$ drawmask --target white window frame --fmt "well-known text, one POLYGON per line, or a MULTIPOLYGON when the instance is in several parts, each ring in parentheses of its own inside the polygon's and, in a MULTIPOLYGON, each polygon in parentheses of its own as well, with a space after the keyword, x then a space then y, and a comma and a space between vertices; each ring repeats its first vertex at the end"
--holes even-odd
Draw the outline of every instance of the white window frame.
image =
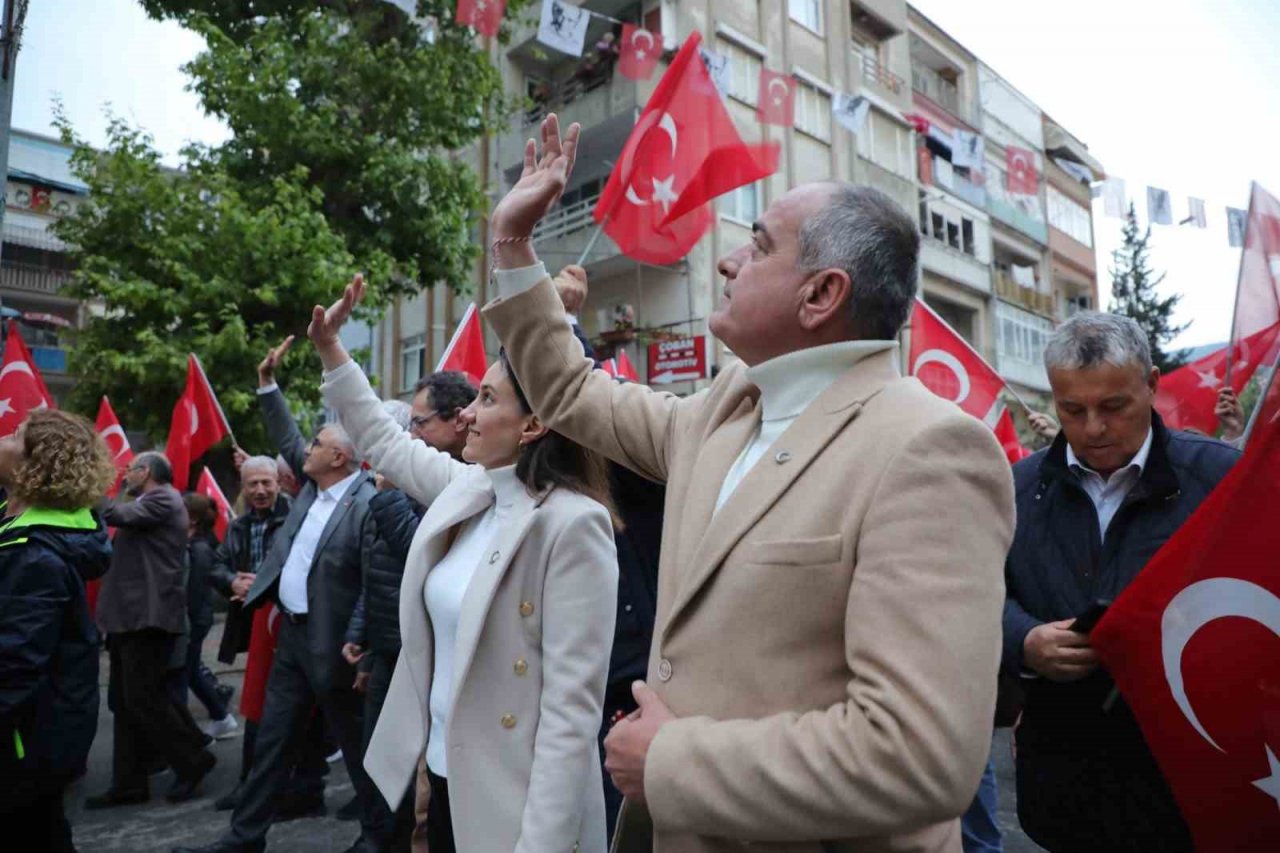
POLYGON ((424 333, 405 337, 400 340, 399 352, 400 380, 401 392, 409 391, 414 388, 418 380, 427 373, 425 358, 426 354, 426 337, 424 333), (416 376, 409 378, 408 359, 416 353, 418 359, 417 364, 416 376))
POLYGON ((759 216, 762 208, 762 182, 755 182, 737 188, 721 196, 717 202, 720 215, 723 219, 750 227, 759 216))
POLYGON ((876 127, 881 124, 876 119, 877 106, 873 102, 871 111, 863 125, 862 132, 856 135, 858 156, 908 181, 914 181, 914 159, 915 155, 910 130, 889 117, 885 124, 893 129, 894 137, 894 149, 898 163, 888 164, 883 162, 876 156, 876 127))
POLYGON ((726 32, 724 28, 716 42, 716 51, 729 57, 729 83, 726 95, 754 109, 758 106, 759 83, 764 55, 752 46, 726 32))
POLYGON ((831 143, 832 103, 831 95, 829 91, 798 75, 795 97, 795 108, 794 125, 797 130, 825 143, 831 143))
POLYGON ((790 20, 820 36, 824 34, 823 7, 823 0, 788 0, 788 13, 790 20))
POLYGON ((1046 187, 1046 197, 1047 217, 1051 226, 1081 244, 1089 248, 1093 248, 1092 223, 1092 215, 1090 210, 1049 183, 1046 187))

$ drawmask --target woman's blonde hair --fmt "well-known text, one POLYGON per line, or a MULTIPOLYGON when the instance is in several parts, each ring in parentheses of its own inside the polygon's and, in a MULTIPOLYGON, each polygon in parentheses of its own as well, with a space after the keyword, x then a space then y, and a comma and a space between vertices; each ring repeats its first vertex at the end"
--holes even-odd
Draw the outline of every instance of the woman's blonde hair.
POLYGON ((59 410, 42 410, 31 414, 25 422, 23 438, 23 456, 13 473, 12 492, 29 506, 52 509, 73 510, 91 506, 101 498, 118 475, 106 445, 91 423, 83 417, 59 410))

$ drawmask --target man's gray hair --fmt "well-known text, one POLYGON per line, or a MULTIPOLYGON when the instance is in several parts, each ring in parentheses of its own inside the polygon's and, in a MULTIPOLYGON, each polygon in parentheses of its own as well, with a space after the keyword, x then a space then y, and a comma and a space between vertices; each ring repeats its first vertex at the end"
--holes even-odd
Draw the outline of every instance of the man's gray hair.
POLYGON ((162 485, 173 484, 173 467, 167 456, 157 451, 146 451, 137 455, 133 461, 133 465, 143 467, 147 469, 152 480, 162 485))
POLYGON ((1147 374, 1153 368, 1148 337, 1137 322, 1128 316, 1096 312, 1082 312, 1073 316, 1057 328, 1049 338, 1044 354, 1046 370, 1055 368, 1072 370, 1093 368, 1105 363, 1119 367, 1125 367, 1137 364, 1147 374))
POLYGON ((798 266, 810 272, 837 267, 849 275, 852 286, 851 305, 855 335, 861 339, 892 340, 908 318, 917 289, 920 236, 915 221, 889 196, 874 188, 831 181, 831 193, 825 206, 802 225, 799 232, 798 266))
POLYGON ((240 469, 240 474, 242 479, 247 477, 251 472, 256 471, 269 474, 274 478, 278 478, 278 465, 276 460, 264 455, 258 455, 250 457, 243 462, 240 469))
POLYGON ((355 445, 350 436, 340 423, 333 421, 324 424, 322 429, 332 432, 334 445, 347 456, 349 468, 353 469, 360 463, 357 458, 355 445))
POLYGON ((412 414, 412 409, 411 405, 401 400, 387 400, 382 403, 383 410, 394 419, 399 427, 405 431, 409 431, 412 414))

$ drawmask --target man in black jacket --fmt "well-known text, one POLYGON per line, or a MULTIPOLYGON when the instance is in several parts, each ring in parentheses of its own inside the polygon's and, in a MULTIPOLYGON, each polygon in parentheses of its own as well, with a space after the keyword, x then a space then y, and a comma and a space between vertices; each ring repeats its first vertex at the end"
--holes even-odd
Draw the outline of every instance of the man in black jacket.
POLYGON ((1045 351, 1045 361, 1062 430, 1051 446, 1014 466, 1018 523, 1006 566, 1003 666, 1021 679, 1027 696, 1017 734, 1017 797, 1020 822, 1030 838, 1052 851, 1192 851, 1190 833, 1131 713, 1090 646, 1087 632, 1072 631, 1072 623, 1094 603, 1115 599, 1225 475, 1240 454, 1219 441, 1167 429, 1151 408, 1160 372, 1152 366, 1147 337, 1133 320, 1115 315, 1086 313, 1074 316, 1055 331, 1045 351))
MULTIPOLYGON (((366 533, 365 549, 367 557, 363 591, 351 621, 343 652, 348 661, 359 666, 361 673, 367 675, 363 738, 368 745, 382 707, 401 646, 399 627, 399 591, 409 547, 425 509, 383 478, 378 477, 378 493, 368 502, 372 523, 366 533)), ((443 371, 423 376, 416 385, 408 427, 411 436, 459 460, 467 437, 458 427, 456 413, 472 403, 477 391, 462 373, 443 371)), ((375 797, 374 816, 377 840, 383 849, 406 849, 413 824, 414 798, 408 797, 394 816, 380 797, 375 797)))

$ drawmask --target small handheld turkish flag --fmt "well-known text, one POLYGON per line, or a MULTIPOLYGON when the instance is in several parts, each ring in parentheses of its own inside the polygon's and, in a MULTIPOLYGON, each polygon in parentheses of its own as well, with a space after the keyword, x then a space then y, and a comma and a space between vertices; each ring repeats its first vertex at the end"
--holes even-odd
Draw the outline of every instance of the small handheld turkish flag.
POLYGON ((790 127, 794 125, 794 103, 796 82, 790 75, 774 72, 762 67, 760 71, 757 111, 758 118, 762 123, 790 127))
POLYGON ((701 34, 693 31, 656 87, 627 141, 592 215, 628 257, 652 264, 670 264, 684 257, 710 226, 714 218, 708 202, 718 195, 776 172, 778 146, 747 146, 742 140, 698 54, 701 34))
POLYGON ((165 453, 173 468, 173 486, 181 491, 187 489, 191 463, 224 438, 231 435, 230 427, 203 370, 194 354, 189 354, 186 388, 174 408, 165 453))
POLYGON ((1032 151, 1011 145, 1006 148, 1007 191, 1014 194, 1033 195, 1038 194, 1038 175, 1035 165, 1034 155, 1032 151))
POLYGON ((644 28, 631 24, 624 24, 622 34, 618 63, 618 70, 621 75, 631 80, 649 80, 661 56, 661 37, 644 28))
POLYGON ((1002 406, 1001 412, 993 430, 1011 465, 1015 464, 1031 455, 1031 451, 1022 445, 1008 409, 1002 406))
POLYGON ((917 298, 910 323, 911 337, 909 361, 911 374, 937 395, 955 403, 972 416, 992 424, 995 408, 999 404, 999 395, 1005 384, 1003 380, 961 336, 953 330, 922 301, 917 298))
POLYGON ((219 542, 223 541, 230 522, 235 517, 230 503, 207 467, 203 470, 197 482, 195 491, 211 499, 217 512, 217 518, 215 522, 215 533, 219 542))
POLYGON ((624 350, 618 350, 616 357, 609 359, 601 364, 601 369, 611 376, 639 383, 639 377, 632 363, 624 350))
POLYGON ((134 457, 129 441, 106 395, 101 400, 95 426, 97 432, 104 440, 117 468, 118 474, 115 484, 108 490, 108 496, 113 497, 117 494, 123 474, 134 457))
POLYGON ((453 336, 446 348, 437 366, 435 371, 454 371, 466 374, 472 383, 478 387, 482 382, 488 366, 480 317, 473 302, 465 311, 453 336))
POLYGON ((20 427, 30 412, 55 407, 53 399, 49 393, 26 345, 22 338, 15 321, 9 322, 3 361, 0 365, 0 437, 11 435, 20 427))
POLYGON ((498 35, 506 8, 506 0, 458 0, 455 17, 455 22, 461 25, 471 27, 483 35, 493 37, 498 35))
MULTIPOLYGON (((1230 347, 1225 346, 1160 378, 1154 405, 1168 427, 1176 429, 1194 428, 1211 435, 1217 430, 1218 420, 1214 412, 1219 389, 1227 386, 1226 373, 1230 347)), ((1239 394, 1261 364, 1270 363, 1280 342, 1280 322, 1235 343, 1229 386, 1239 394)))
POLYGON ((1245 455, 1116 600, 1089 638, 1130 706, 1192 832, 1196 850, 1206 853, 1262 853, 1280 850, 1280 576, 1275 563, 1280 550, 1280 526, 1274 512, 1280 504, 1280 382, 1264 398, 1245 455))

